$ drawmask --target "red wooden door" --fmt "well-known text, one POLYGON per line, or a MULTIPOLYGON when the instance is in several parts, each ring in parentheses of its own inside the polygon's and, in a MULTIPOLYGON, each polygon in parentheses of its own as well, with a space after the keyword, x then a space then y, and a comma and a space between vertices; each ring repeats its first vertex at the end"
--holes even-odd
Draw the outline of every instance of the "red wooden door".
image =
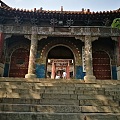
POLYGON ((10 68, 9 75, 11 77, 25 77, 25 74, 27 74, 28 68, 29 53, 29 51, 25 49, 21 48, 16 50, 15 50, 12 55, 11 58, 10 68))
POLYGON ((107 53, 103 51, 97 51, 93 52, 93 72, 97 79, 111 79, 111 70, 110 63, 110 59, 107 53))

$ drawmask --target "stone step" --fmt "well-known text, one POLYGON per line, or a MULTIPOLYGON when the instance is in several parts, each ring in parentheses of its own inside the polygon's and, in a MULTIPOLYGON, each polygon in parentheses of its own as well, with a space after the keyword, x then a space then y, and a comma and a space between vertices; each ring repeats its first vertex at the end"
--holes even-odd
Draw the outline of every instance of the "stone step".
POLYGON ((0 78, 0 120, 120 120, 120 81, 110 80, 98 80, 94 83, 90 82, 85 84, 84 80, 58 80, 44 79, 40 79, 34 78, 36 79, 14 78, 0 78))
POLYGON ((100 95, 104 95, 105 93, 104 89, 96 90, 86 90, 86 87, 85 90, 83 90, 73 87, 75 88, 68 88, 60 87, 62 88, 58 87, 59 88, 55 87, 51 87, 51 88, 46 87, 48 88, 43 87, 40 89, 36 89, 30 88, 32 89, 26 88, 21 88, 17 87, 19 88, 15 88, 13 89, 12 87, 12 89, 8 87, 6 88, 2 87, 4 88, 0 88, 0 91, 3 92, 7 92, 20 93, 24 93, 28 94, 32 92, 41 93, 49 93, 50 94, 51 93, 56 94, 54 93, 59 94, 90 94, 95 95, 99 94, 100 95))
MULTIPOLYGON (((85 81, 83 80, 78 79, 80 80, 76 79, 78 80, 75 79, 65 80, 61 79, 57 80, 53 79, 37 78, 32 79, 34 78, 19 78, 5 77, 0 77, 0 82, 17 82, 15 81, 23 83, 22 82, 36 83, 41 83, 39 82, 45 83, 49 83, 47 82, 52 83, 85 83, 85 81)), ((113 80, 109 79, 111 80, 98 80, 94 81, 94 84, 107 85, 120 85, 120 81, 118 80, 113 80)), ((93 84, 93 82, 89 82, 89 84, 93 84)))
POLYGON ((115 106, 119 107, 120 105, 119 106, 119 101, 109 100, 80 100, 80 104, 78 105, 83 106, 115 106))
POLYGON ((15 112, 36 112, 51 113, 80 113, 81 111, 81 107, 79 106, 71 105, 67 106, 69 105, 40 105, 26 104, 0 104, 0 111, 4 111, 15 112))
MULTIPOLYGON (((101 99, 113 99, 111 94, 111 96, 110 96, 107 94, 106 96, 100 92, 102 94, 97 94, 98 93, 94 91, 90 91, 90 93, 86 91, 86 92, 85 94, 82 90, 81 92, 71 91, 67 90, 69 91, 58 91, 60 90, 56 91, 58 90, 54 91, 47 91, 47 92, 43 90, 33 90, 23 89, 25 90, 21 89, 15 89, 11 91, 10 90, 6 90, 8 91, 4 90, 0 91, 0 98, 34 98, 39 99, 43 97, 44 98, 58 98, 73 99, 79 99, 77 100, 86 99, 98 99, 96 98, 101 99), (96 93, 94 94, 93 94, 92 93, 96 93), (91 96, 91 94, 93 95, 91 96)), ((117 97, 119 98, 119 95, 116 95, 118 96, 114 96, 117 97)))
POLYGON ((73 98, 74 99, 70 99, 68 96, 68 99, 64 99, 62 96, 61 98, 57 98, 49 99, 50 98, 46 99, 30 99, 26 98, 28 99, 14 98, 0 98, 0 104, 32 104, 41 105, 39 104, 44 105, 42 104, 47 105, 76 105, 80 106, 78 105, 83 106, 119 106, 119 101, 109 100, 110 99, 106 100, 95 100, 97 99, 93 100, 87 100, 89 99, 85 100, 87 99, 83 100, 76 100, 73 98))
POLYGON ((3 112, 3 111, 8 112, 6 111, 11 112, 35 112, 50 113, 119 113, 120 111, 120 107, 116 106, 84 106, 68 105, 70 106, 66 105, 41 105, 25 104, 0 104, 0 111, 3 112))
POLYGON ((85 114, 81 113, 48 113, 32 112, 19 112, 21 113, 17 112, 0 112, 0 119, 3 120, 120 120, 120 114, 118 113, 119 114, 115 113, 94 113, 96 114, 89 113, 85 114))
POLYGON ((4 98, 0 99, 0 101, 3 105, 3 103, 18 104, 34 104, 49 105, 78 105, 79 107, 79 100, 75 100, 73 99, 71 100, 67 99, 69 100, 65 99, 30 99, 26 98, 28 99, 24 99, 14 98, 15 99, 11 98, 4 98))
POLYGON ((84 120, 120 120, 120 114, 118 113, 119 114, 114 113, 116 114, 107 113, 103 114, 105 113, 100 114, 102 113, 99 114, 95 113, 93 114, 89 113, 91 114, 86 114, 84 120))
POLYGON ((94 83, 90 82, 92 83, 85 83, 84 80, 59 80, 43 79, 31 79, 31 80, 24 78, 26 79, 22 78, 2 78, 1 76, 0 81, 0 88, 2 83, 4 86, 9 85, 28 85, 26 86, 34 84, 42 86, 61 86, 61 85, 65 86, 84 87, 96 87, 100 88, 98 87, 107 88, 111 88, 115 86, 117 87, 118 90, 120 87, 119 88, 120 84, 120 81, 116 80, 117 81, 113 80, 96 80, 96 82, 94 83))
POLYGON ((63 114, 59 113, 44 113, 36 112, 38 113, 34 112, 22 112, 24 113, 20 112, 21 113, 17 112, 18 113, 14 112, 0 112, 0 119, 3 120, 84 120, 85 116, 83 114, 77 113, 69 113, 71 114, 67 113, 61 113, 63 114))
POLYGON ((48 94, 46 93, 42 95, 42 98, 46 99, 47 98, 51 99, 56 98, 63 98, 67 99, 68 96, 68 100, 70 98, 81 100, 111 100, 114 98, 112 96, 98 95, 89 95, 75 94, 69 94, 71 95, 65 94, 48 94))
POLYGON ((87 84, 83 83, 85 84, 77 83, 58 83, 54 84, 50 82, 51 81, 45 83, 43 82, 44 83, 40 82, 39 83, 31 82, 33 83, 25 82, 21 82, 15 81, 17 82, 0 82, 0 88, 9 88, 13 89, 15 88, 24 89, 28 88, 29 89, 43 89, 41 88, 46 89, 55 89, 53 90, 61 89, 63 90, 67 88, 71 90, 79 89, 80 90, 95 90, 99 89, 97 90, 101 89, 101 85, 93 84, 89 84, 85 83, 87 84))
POLYGON ((120 107, 116 106, 82 106, 81 111, 83 113, 120 113, 120 107))
POLYGON ((23 92, 19 93, 15 93, 7 91, 0 91, 0 98, 26 98, 39 99, 41 98, 41 95, 35 92, 32 92, 28 94, 26 93, 21 93, 23 92))

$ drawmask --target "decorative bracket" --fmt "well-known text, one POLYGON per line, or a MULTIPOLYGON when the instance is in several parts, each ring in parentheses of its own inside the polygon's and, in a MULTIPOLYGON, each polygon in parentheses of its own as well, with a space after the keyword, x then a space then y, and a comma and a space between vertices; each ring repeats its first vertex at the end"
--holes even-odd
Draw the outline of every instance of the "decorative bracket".
POLYGON ((99 37, 97 36, 92 36, 91 39, 92 42, 96 40, 98 40, 99 37))
POLYGON ((3 32, 3 25, 0 25, 0 32, 3 32))
POLYGON ((83 36, 75 36, 75 39, 78 39, 82 41, 83 43, 85 41, 85 37, 83 36))
POLYGON ((4 39, 10 38, 12 35, 13 34, 4 34, 4 39))
POLYGON ((31 35, 24 35, 24 37, 30 40, 31 40, 31 35))
POLYGON ((47 36, 44 36, 38 35, 38 40, 40 40, 44 38, 45 38, 46 40, 47 36))
POLYGON ((111 37, 112 40, 118 41, 118 37, 111 37))

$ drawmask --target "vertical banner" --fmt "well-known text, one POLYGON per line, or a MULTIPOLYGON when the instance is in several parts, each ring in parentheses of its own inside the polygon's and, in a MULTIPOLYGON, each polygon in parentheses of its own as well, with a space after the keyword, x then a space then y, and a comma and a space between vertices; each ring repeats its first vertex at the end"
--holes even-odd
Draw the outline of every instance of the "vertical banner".
POLYGON ((0 57, 1 59, 3 48, 3 41, 4 43, 3 39, 4 41, 3 37, 3 33, 0 33, 0 57))

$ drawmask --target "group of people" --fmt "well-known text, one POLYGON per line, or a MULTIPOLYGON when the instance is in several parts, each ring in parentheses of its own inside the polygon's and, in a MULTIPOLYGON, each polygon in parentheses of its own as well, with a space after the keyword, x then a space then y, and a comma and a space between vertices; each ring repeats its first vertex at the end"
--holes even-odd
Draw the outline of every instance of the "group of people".
MULTIPOLYGON (((64 79, 68 78, 67 77, 67 73, 64 71, 63 70, 62 77, 64 79)), ((61 78, 60 74, 56 74, 55 80, 56 79, 60 79, 61 78)))

